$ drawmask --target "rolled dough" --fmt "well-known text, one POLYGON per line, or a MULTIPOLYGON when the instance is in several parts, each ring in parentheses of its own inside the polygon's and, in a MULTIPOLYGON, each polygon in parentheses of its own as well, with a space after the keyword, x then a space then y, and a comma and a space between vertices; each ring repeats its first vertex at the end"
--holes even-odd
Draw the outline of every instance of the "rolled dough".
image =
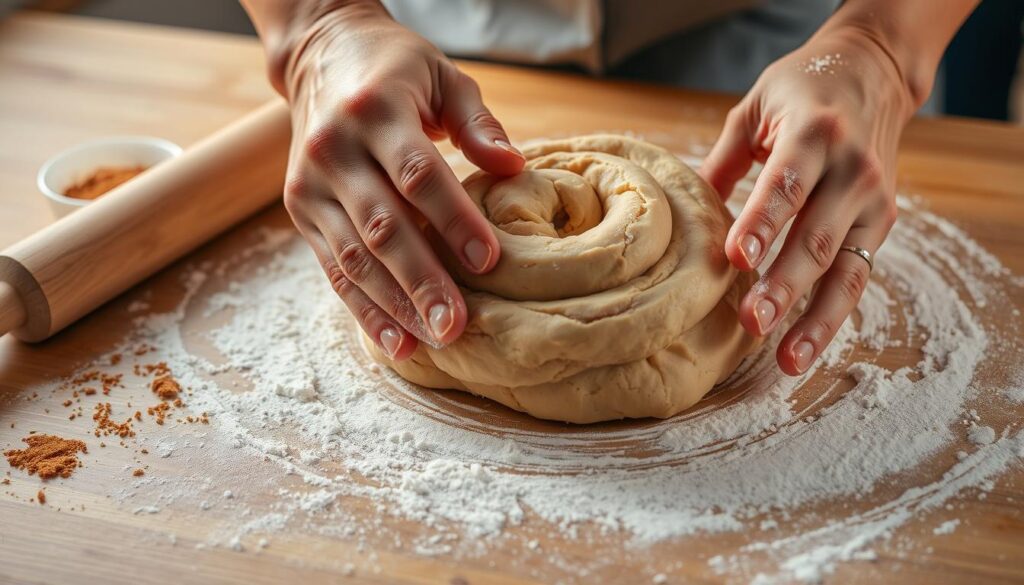
POLYGON ((434 245, 460 283, 470 313, 466 330, 453 344, 439 350, 422 343, 410 359, 393 363, 372 343, 365 344, 372 357, 410 381, 431 388, 450 388, 471 392, 540 418, 579 423, 643 417, 670 417, 693 405, 729 373, 759 344, 739 326, 736 311, 740 299, 755 281, 756 273, 738 273, 724 256, 724 241, 732 218, 713 189, 678 158, 660 147, 622 136, 597 135, 540 143, 524 149, 528 166, 522 174, 507 179, 479 172, 463 181, 468 194, 491 222, 501 246, 501 260, 486 276, 468 273, 438 240, 434 245))

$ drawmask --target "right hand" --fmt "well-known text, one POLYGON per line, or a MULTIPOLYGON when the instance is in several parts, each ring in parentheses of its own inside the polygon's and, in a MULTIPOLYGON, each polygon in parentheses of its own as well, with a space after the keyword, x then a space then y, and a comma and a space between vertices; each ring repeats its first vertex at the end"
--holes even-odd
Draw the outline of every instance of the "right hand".
POLYGON ((353 3, 319 16, 295 44, 280 81, 293 111, 293 138, 284 197, 285 205, 297 227, 312 247, 332 285, 370 338, 395 360, 409 358, 419 341, 441 346, 455 340, 465 328, 467 309, 458 288, 433 251, 419 226, 422 218, 433 227, 468 271, 484 273, 495 267, 500 247, 487 220, 474 205, 432 142, 446 136, 476 165, 492 174, 511 175, 521 171, 526 160, 510 143, 502 127, 483 104, 478 86, 429 42, 393 21, 377 3, 353 3))

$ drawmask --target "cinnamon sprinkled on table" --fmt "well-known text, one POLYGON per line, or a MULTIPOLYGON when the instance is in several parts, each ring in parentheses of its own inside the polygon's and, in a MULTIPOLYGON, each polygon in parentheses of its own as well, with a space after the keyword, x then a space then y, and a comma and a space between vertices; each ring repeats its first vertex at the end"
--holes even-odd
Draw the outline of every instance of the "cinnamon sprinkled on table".
POLYGON ((3 453, 12 467, 24 470, 31 475, 38 474, 40 478, 45 480, 57 477, 67 478, 71 476, 75 469, 81 465, 77 457, 78 452, 87 452, 86 444, 81 440, 67 439, 52 435, 39 434, 26 437, 21 440, 29 446, 22 450, 11 449, 3 453))

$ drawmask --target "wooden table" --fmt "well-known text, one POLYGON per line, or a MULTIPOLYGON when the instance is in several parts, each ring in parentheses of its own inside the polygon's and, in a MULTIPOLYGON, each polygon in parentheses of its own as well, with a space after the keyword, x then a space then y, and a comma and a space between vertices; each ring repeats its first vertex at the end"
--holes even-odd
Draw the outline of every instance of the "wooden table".
MULTIPOLYGON (((270 98, 259 47, 249 38, 76 18, 19 14, 0 24, 0 247, 16 241, 52 221, 47 206, 34 187, 35 171, 49 155, 83 140, 113 134, 148 134, 188 145, 270 98)), ((132 463, 133 454, 109 449, 99 457, 93 444, 85 466, 75 477, 48 486, 51 506, 30 502, 40 482, 17 471, 0 493, 0 582, 27 583, 204 581, 270 584, 292 578, 306 582, 347 582, 346 572, 325 559, 356 554, 350 542, 304 535, 262 551, 237 552, 224 548, 195 548, 203 538, 203 520, 181 513, 167 518, 133 514, 110 499, 110 494, 125 487, 122 466, 132 463), (169 535, 177 535, 177 545, 167 545, 169 535)), ((630 130, 685 147, 706 148, 718 134, 724 114, 735 98, 616 83, 467 62, 464 68, 480 82, 488 103, 516 140, 606 130, 630 130)), ((1017 274, 1024 271, 1024 128, 940 118, 913 122, 905 134, 900 161, 900 190, 926 194, 933 211, 954 219, 1017 274)), ((880 560, 872 565, 839 566, 836 582, 1024 582, 1024 474, 1019 469, 985 500, 967 501, 959 514, 972 518, 970 528, 934 542, 934 552, 904 557, 880 544, 880 560)), ((44 345, 29 347, 4 338, 0 345, 0 448, 13 447, 28 430, 64 434, 69 424, 57 397, 31 398, 31 385, 68 373, 107 349, 125 332, 112 315, 123 315, 125 300, 120 300, 44 345)), ((384 552, 374 571, 356 571, 354 581, 388 583, 526 583, 534 580, 504 569, 505 555, 465 564, 384 552)), ((686 562, 679 574, 704 583, 722 581, 703 564, 686 562)), ((186 472, 178 462, 149 462, 154 476, 186 472)), ((256 223, 288 225, 278 208, 265 214, 256 223)), ((152 299, 154 305, 174 306, 173 293, 152 299)), ((154 278, 173 284, 179 266, 154 278)), ((924 545, 932 540, 931 531, 920 531, 924 545)), ((636 582, 627 571, 617 576, 624 582, 636 582)))

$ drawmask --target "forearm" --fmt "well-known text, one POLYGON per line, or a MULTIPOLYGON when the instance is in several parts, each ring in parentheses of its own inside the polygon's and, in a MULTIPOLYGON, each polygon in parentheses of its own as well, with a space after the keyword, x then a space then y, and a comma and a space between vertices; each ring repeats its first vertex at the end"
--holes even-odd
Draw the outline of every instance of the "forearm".
POLYGON ((920 107, 930 94, 939 63, 946 48, 961 25, 981 0, 846 0, 815 36, 853 30, 875 43, 892 59, 915 106, 920 107))
POLYGON ((298 0, 286 2, 279 0, 240 0, 253 23, 264 46, 267 58, 268 77, 277 91, 283 95, 287 95, 285 79, 288 69, 293 57, 309 39, 309 33, 316 23, 328 15, 342 11, 356 13, 369 13, 387 14, 379 0, 298 0))

